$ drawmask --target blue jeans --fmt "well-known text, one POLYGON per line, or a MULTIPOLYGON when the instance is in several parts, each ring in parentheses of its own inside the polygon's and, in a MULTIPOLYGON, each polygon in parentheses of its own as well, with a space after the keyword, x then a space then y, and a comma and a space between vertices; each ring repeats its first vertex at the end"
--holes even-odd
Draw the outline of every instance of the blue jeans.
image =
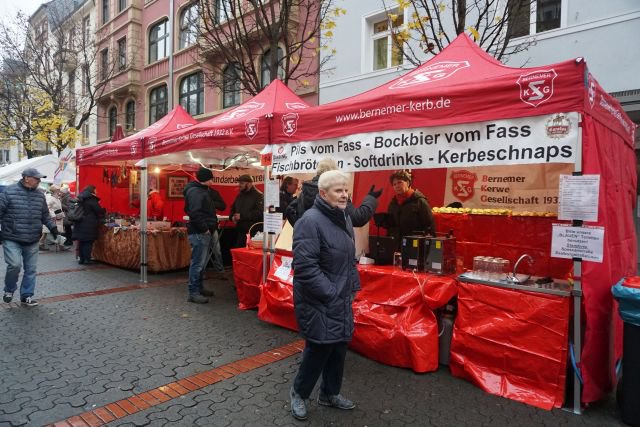
POLYGON ((191 248, 191 261, 189 269, 189 282, 188 289, 190 295, 199 295, 202 288, 202 275, 205 265, 212 237, 211 234, 200 233, 202 234, 190 234, 188 236, 191 248))
POLYGON ((224 267, 222 261, 222 256, 220 243, 219 238, 219 234, 217 230, 212 234, 211 244, 212 248, 212 262, 214 270, 219 272, 224 271, 224 267))
POLYGON ((35 291, 36 274, 39 243, 25 244, 8 240, 3 241, 4 256, 7 267, 5 278, 5 282, 4 291, 11 293, 15 292, 22 264, 24 264, 24 272, 20 289, 20 297, 24 298, 33 296, 35 291))

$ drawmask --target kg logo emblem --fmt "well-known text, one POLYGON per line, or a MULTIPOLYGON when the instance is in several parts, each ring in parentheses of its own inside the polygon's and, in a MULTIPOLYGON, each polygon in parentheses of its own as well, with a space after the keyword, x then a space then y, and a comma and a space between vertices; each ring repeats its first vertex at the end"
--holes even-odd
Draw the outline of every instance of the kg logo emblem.
POLYGON ((283 133, 287 136, 290 137, 295 134, 297 130, 297 126, 298 114, 296 113, 287 113, 282 116, 283 133))
POLYGON ((557 76, 557 74, 554 69, 549 70, 541 70, 521 75, 517 81, 520 89, 520 99, 527 104, 535 107, 548 100, 553 96, 554 85, 554 81, 557 76))
POLYGON ((249 139, 253 139, 258 133, 258 129, 259 121, 256 117, 252 119, 247 119, 245 122, 245 134, 249 139))
POLYGON ((445 79, 451 76, 455 73, 470 66, 469 61, 452 62, 454 61, 444 61, 419 68, 400 79, 388 87, 390 89, 401 89, 417 85, 445 79))
POLYGON ((471 199, 474 195, 474 186, 477 179, 477 174, 465 170, 458 170, 451 173, 452 186, 451 190, 454 197, 461 201, 465 201, 471 199))

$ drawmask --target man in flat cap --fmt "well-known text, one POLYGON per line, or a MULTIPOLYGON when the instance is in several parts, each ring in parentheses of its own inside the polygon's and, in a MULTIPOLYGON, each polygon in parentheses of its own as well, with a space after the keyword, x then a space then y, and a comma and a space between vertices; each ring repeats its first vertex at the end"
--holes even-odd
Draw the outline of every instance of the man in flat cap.
POLYGON ((208 296, 213 296, 213 292, 203 288, 202 278, 206 265, 209 248, 213 247, 214 266, 217 271, 223 271, 221 252, 219 240, 216 210, 222 211, 226 208, 226 204, 218 192, 209 186, 213 177, 212 171, 204 167, 200 167, 196 174, 196 181, 189 182, 185 187, 183 192, 185 200, 184 212, 190 217, 187 226, 188 236, 192 251, 191 260, 189 271, 188 302, 203 304, 208 303, 208 296))
MULTIPOLYGON (((231 208, 230 214, 230 218, 236 225, 237 236, 236 247, 246 247, 246 236, 252 226, 256 223, 261 222, 263 218, 264 204, 263 193, 255 188, 253 178, 249 175, 241 175, 238 179, 238 183, 240 192, 234 201, 231 208)), ((255 234, 258 230, 255 226, 251 231, 255 234)))
POLYGON ((22 180, 15 184, 8 186, 0 196, 0 214, 1 234, 3 242, 4 257, 7 265, 3 299, 4 303, 10 303, 17 288, 17 283, 22 265, 24 265, 24 272, 20 288, 20 298, 22 305, 30 307, 37 306, 38 302, 34 299, 38 253, 38 246, 42 231, 43 224, 50 230, 52 237, 57 238, 58 232, 55 222, 50 215, 44 193, 38 190, 38 186, 42 178, 47 178, 34 168, 27 168, 22 173, 22 180))

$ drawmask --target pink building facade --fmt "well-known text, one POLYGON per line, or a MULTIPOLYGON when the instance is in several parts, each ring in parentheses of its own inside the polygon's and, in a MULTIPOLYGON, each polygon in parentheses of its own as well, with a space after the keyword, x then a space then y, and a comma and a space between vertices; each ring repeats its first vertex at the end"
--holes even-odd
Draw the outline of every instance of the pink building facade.
MULTIPOLYGON (((117 124, 121 124, 126 136, 145 128, 159 119, 179 103, 197 120, 209 118, 250 98, 246 93, 225 93, 207 83, 207 70, 203 70, 194 22, 198 20, 197 1, 184 0, 98 0, 96 18, 97 65, 100 77, 108 81, 108 86, 98 103, 98 120, 97 143, 109 142, 117 124), (170 44, 173 44, 173 78, 170 80, 170 44), (173 1, 173 20, 170 19, 171 1, 173 1)), ((295 92, 311 105, 318 105, 318 79, 316 75, 303 87, 291 87, 295 92)), ((262 61, 258 54, 255 61, 262 61)))

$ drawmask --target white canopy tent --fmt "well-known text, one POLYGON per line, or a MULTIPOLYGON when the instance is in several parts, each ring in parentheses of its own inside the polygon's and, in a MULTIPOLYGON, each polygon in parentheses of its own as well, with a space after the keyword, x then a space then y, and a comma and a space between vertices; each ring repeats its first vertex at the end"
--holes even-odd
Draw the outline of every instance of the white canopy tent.
POLYGON ((53 183, 74 182, 76 179, 76 172, 74 164, 66 160, 60 159, 51 153, 50 155, 34 158, 26 159, 0 168, 0 183, 6 185, 14 183, 22 179, 22 171, 28 168, 35 168, 43 175, 47 177, 42 179, 44 182, 53 183))

